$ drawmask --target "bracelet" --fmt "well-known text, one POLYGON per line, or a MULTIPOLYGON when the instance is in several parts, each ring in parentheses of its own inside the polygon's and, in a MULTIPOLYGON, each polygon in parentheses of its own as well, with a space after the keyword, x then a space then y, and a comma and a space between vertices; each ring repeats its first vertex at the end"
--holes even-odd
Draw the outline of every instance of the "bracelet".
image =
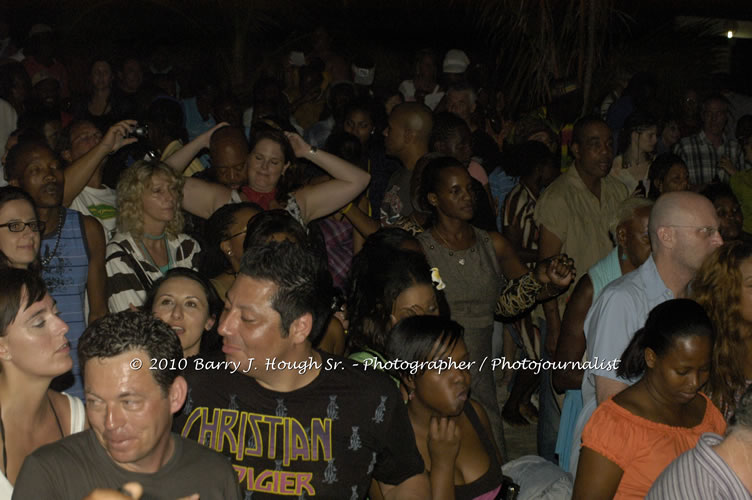
POLYGON ((311 146, 309 150, 309 153, 312 154, 316 154, 318 150, 319 149, 315 146, 311 146))
POLYGON ((353 204, 351 201, 348 205, 341 210, 340 211, 341 214, 344 215, 352 208, 353 204))

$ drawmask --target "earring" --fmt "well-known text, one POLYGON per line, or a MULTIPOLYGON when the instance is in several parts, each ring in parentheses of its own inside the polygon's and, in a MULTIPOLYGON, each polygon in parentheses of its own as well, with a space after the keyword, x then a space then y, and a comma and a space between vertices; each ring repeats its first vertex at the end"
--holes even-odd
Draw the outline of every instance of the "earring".
POLYGON ((232 250, 228 250, 227 253, 228 256, 231 256, 232 254, 232 250))
POLYGON ((626 261, 628 259, 628 255, 627 257, 626 253, 622 253, 620 257, 620 258, 622 261, 626 261))
POLYGON ((413 400, 415 395, 415 390, 413 389, 411 389, 408 395, 408 400, 413 400))

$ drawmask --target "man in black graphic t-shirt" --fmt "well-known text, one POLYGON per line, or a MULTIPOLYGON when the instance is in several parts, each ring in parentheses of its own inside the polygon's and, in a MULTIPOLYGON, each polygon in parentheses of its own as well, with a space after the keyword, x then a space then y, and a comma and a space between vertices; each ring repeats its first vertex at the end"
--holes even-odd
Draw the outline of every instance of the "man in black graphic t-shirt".
POLYGON ((223 336, 223 356, 192 360, 186 376, 190 387, 185 406, 173 429, 229 457, 248 498, 250 492, 254 500, 282 495, 298 498, 365 499, 372 478, 376 479, 387 498, 430 498, 429 485, 405 407, 393 383, 383 375, 364 371, 361 365, 314 350, 312 344, 321 333, 328 317, 329 297, 324 292, 326 265, 313 250, 286 242, 250 248, 244 256, 237 279, 228 293, 218 332, 223 336))

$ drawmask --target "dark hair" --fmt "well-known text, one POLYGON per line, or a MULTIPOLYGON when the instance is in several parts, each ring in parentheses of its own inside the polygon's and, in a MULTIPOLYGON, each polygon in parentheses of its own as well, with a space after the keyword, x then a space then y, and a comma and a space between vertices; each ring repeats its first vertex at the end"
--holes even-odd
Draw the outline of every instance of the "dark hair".
POLYGON ((321 255, 308 245, 295 244, 287 241, 250 246, 244 254, 239 273, 249 277, 273 283, 277 288, 271 300, 271 307, 281 315, 282 337, 288 336, 291 323, 306 314, 312 314, 312 328, 308 338, 313 345, 317 344, 331 315, 332 291, 331 277, 327 268, 326 257, 321 255))
POLYGON ((0 272, 0 281, 3 285, 0 289, 0 336, 5 336, 8 326, 13 323, 19 312, 28 308, 33 304, 43 299, 47 292, 46 286, 39 273, 30 270, 5 267, 1 267, 0 272), (26 294, 26 301, 22 302, 24 290, 26 294))
POLYGON ((63 151, 70 150, 72 146, 72 139, 71 134, 73 129, 78 126, 84 124, 90 124, 101 133, 104 133, 96 122, 86 119, 76 119, 63 128, 58 139, 56 146, 57 152, 62 153, 63 151))
POLYGON ((650 190, 647 197, 654 200, 661 194, 658 190, 656 183, 657 180, 663 181, 673 165, 678 164, 684 165, 686 168, 686 164, 682 158, 675 154, 669 152, 665 152, 657 156, 649 168, 648 174, 648 178, 650 182, 650 190))
POLYGON ((8 180, 19 179, 23 176, 23 171, 20 164, 21 158, 37 148, 44 148, 56 157, 56 153, 50 148, 46 141, 34 138, 22 141, 19 136, 19 142, 9 151, 6 159, 5 170, 6 176, 8 180))
POLYGON ((327 138, 324 150, 355 165, 360 164, 363 152, 360 140, 355 136, 349 133, 343 131, 341 132, 334 132, 327 138))
MULTIPOLYGON (((7 203, 12 201, 21 200, 28 202, 31 205, 37 220, 39 219, 34 201, 27 192, 14 186, 5 186, 0 188, 0 210, 7 203)), ((37 258, 30 264, 28 269, 39 274, 41 271, 41 265, 38 258, 37 258)), ((11 267, 7 256, 0 250, 0 268, 11 267)))
POLYGON ((572 144, 577 144, 583 147, 585 138, 583 137, 585 128, 597 123, 598 124, 602 124, 608 127, 605 121, 601 117, 594 115, 581 117, 574 125, 572 132, 572 144))
POLYGON ((730 106, 730 102, 726 97, 721 94, 717 93, 713 93, 706 96, 702 99, 700 106, 700 110, 701 114, 705 111, 705 109, 710 103, 714 101, 719 102, 725 105, 728 109, 730 106))
POLYGON ((386 227, 378 230, 367 237, 361 251, 373 251, 370 249, 385 248, 390 248, 396 250, 402 250, 405 242, 419 243, 417 238, 407 231, 397 227, 386 227))
POLYGON ((440 183, 442 172, 449 168, 460 168, 466 171, 465 166, 455 158, 450 156, 440 156, 429 161, 422 172, 421 185, 419 192, 419 202, 421 210, 431 213, 434 220, 436 216, 435 208, 428 202, 428 193, 436 193, 440 183))
POLYGON ((544 131, 550 138, 552 142, 558 142, 559 138, 553 131, 551 127, 542 119, 532 115, 527 115, 519 119, 515 125, 513 142, 516 144, 520 144, 528 141, 531 136, 544 131))
POLYGON ((418 252, 394 249, 395 248, 370 246, 361 250, 354 258, 351 270, 347 300, 348 330, 348 349, 352 352, 369 348, 383 353, 386 345, 393 305, 398 296, 405 290, 415 285, 422 284, 433 286, 430 267, 424 255, 418 252))
POLYGON ((243 244, 244 251, 252 246, 265 244, 274 234, 283 233, 287 235, 297 244, 308 244, 308 237, 305 228, 286 211, 281 209, 275 209, 273 210, 263 211, 255 216, 248 222, 246 235, 243 244))
POLYGON ((223 308, 223 301, 219 296, 212 284, 205 276, 189 268, 179 267, 173 268, 152 284, 148 292, 142 308, 146 312, 151 312, 159 289, 166 281, 175 278, 184 278, 192 280, 201 286, 207 299, 209 316, 215 320, 214 324, 210 330, 204 332, 201 338, 199 348, 199 353, 202 354, 218 350, 221 346, 222 341, 217 331, 219 321, 223 308))
POLYGON ((735 136, 742 147, 744 146, 746 142, 752 135, 752 115, 748 114, 739 118, 736 125, 735 136))
POLYGON ((165 395, 181 371, 177 362, 183 358, 183 351, 178 337, 171 327, 156 317, 149 311, 132 311, 128 310, 107 315, 90 324, 79 339, 78 348, 78 357, 82 375, 84 374, 87 361, 98 358, 111 358, 127 352, 141 350, 145 352, 148 358, 175 360, 175 363, 167 363, 166 369, 160 369, 158 365, 149 371, 165 395))
POLYGON ((440 112, 434 115, 433 126, 431 130, 431 134, 429 140, 429 151, 436 151, 435 146, 437 142, 446 142, 455 134, 459 133, 462 128, 467 129, 469 137, 470 130, 467 124, 463 119, 451 112, 440 112))
POLYGON ((623 153, 630 146, 632 132, 642 132, 648 128, 655 126, 657 127, 658 122, 651 114, 640 111, 635 111, 627 117, 619 134, 618 153, 623 153))
POLYGON ((291 164, 280 178, 276 187, 277 191, 276 199, 280 202, 286 202, 289 193, 299 186, 300 182, 295 153, 289 141, 282 130, 270 129, 258 130, 258 128, 256 133, 252 133, 252 144, 250 150, 252 155, 253 150, 260 141, 265 139, 270 140, 276 143, 280 146, 283 156, 283 162, 291 164))
POLYGON ((621 363, 617 370, 617 376, 629 379, 637 378, 646 371, 645 354, 645 349, 649 348, 661 358, 675 343, 676 339, 696 336, 709 337, 712 343, 715 338, 713 324, 702 306, 690 299, 672 299, 658 305, 651 310, 646 321, 645 326, 636 332, 621 357, 621 363))
POLYGON ((164 96, 155 98, 149 106, 146 113, 146 121, 150 127, 154 127, 162 135, 172 140, 179 139, 185 142, 187 139, 187 133, 185 129, 185 118, 183 110, 179 102, 171 98, 164 96))
POLYGON ((738 203, 738 199, 728 185, 719 183, 714 183, 716 184, 711 184, 705 187, 700 193, 707 198, 714 204, 718 199, 723 198, 729 198, 738 203))
MULTIPOLYGON (((406 317, 396 324, 389 334, 386 345, 385 355, 390 360, 398 359, 409 362, 421 362, 439 359, 452 350, 458 341, 462 340, 464 335, 464 328, 459 324, 451 319, 434 316, 419 316, 406 317)), ((402 377, 415 376, 410 373, 411 367, 402 365, 395 375, 402 377)), ((417 375, 421 374, 426 370, 419 370, 417 375)))
POLYGON ((216 210, 208 219, 205 227, 200 268, 200 273, 209 278, 214 278, 231 269, 232 265, 220 247, 221 243, 230 237, 229 230, 235 219, 235 214, 244 209, 252 209, 262 212, 263 210, 258 204, 249 202, 233 203, 225 205, 216 210))
POLYGON ((29 76, 23 65, 19 62, 14 61, 2 65, 2 71, 0 71, 0 98, 10 102, 12 99, 10 98, 15 82, 16 78, 21 79, 31 87, 31 81, 29 76))
POLYGON ((531 174, 537 169, 550 165, 554 165, 555 159, 555 155, 550 151, 546 145, 538 141, 528 140, 511 148, 507 163, 505 165, 505 170, 510 176, 521 177, 531 174))

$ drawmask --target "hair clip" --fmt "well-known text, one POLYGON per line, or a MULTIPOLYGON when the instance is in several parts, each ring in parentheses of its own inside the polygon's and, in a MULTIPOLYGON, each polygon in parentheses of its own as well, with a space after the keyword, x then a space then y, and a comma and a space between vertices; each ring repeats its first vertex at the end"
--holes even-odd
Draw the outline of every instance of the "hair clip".
POLYGON ((446 286, 441 277, 439 273, 439 269, 436 267, 430 269, 431 275, 431 279, 434 285, 437 290, 442 290, 446 288, 446 286))

